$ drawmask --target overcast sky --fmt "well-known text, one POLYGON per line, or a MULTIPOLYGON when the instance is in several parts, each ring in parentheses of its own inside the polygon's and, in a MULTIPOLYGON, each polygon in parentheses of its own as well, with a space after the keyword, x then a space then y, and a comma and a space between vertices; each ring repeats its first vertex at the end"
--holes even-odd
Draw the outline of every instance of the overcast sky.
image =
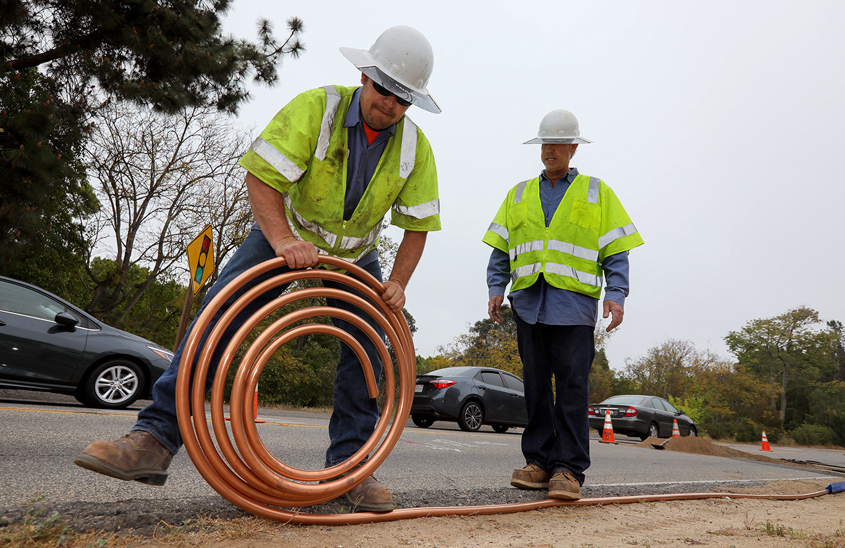
MULTIPOLYGON (((287 60, 281 70, 281 82, 275 88, 253 88, 254 99, 239 112, 241 123, 262 130, 274 113, 301 91, 328 84, 357 85, 361 74, 337 51, 342 46, 367 49, 384 29, 401 24, 417 28, 431 41, 436 65, 428 88, 444 112, 436 116, 412 106, 408 113, 430 139, 438 167, 443 231, 430 234, 425 253, 408 289, 407 307, 417 322, 417 353, 428 357, 486 315, 487 295, 485 269, 491 249, 480 241, 510 186, 540 174, 539 146, 521 144, 536 135, 540 119, 551 110, 565 108, 577 115, 583 136, 596 142, 580 146, 572 164, 585 174, 599 177, 613 188, 646 242, 630 253, 631 287, 622 324, 606 347, 612 368, 618 369, 670 338, 692 341, 697 348, 730 358, 722 338, 755 318, 772 317, 804 304, 817 310, 824 319, 845 320, 842 239, 843 188, 842 159, 845 146, 845 3, 832 1, 615 1, 595 2, 473 1, 292 2, 239 0, 225 21, 227 31, 238 37, 255 39, 255 21, 260 15, 274 21, 279 36, 289 15, 304 19, 306 52, 299 60, 287 60)), ((402 234, 394 229, 387 234, 398 241, 402 234)))

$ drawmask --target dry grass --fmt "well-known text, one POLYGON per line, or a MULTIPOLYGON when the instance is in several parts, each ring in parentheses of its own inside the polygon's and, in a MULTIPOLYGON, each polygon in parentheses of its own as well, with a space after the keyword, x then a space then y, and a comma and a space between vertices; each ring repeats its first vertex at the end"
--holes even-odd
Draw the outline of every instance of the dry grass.
POLYGON ((7 548, 43 548, 59 546, 68 548, 97 547, 120 547, 125 544, 116 541, 114 533, 92 533, 78 534, 68 527, 57 512, 48 514, 46 506, 42 503, 43 497, 38 495, 28 503, 26 513, 22 522, 18 524, 6 524, 0 535, 0 547, 7 548))

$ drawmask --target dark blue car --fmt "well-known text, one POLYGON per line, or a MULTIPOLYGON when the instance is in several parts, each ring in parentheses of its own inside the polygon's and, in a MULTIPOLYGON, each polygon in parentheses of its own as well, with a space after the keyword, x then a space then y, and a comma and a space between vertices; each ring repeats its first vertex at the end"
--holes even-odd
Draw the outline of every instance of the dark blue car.
POLYGON ((412 422, 422 428, 427 428, 437 420, 457 421, 461 429, 467 431, 476 431, 484 424, 491 425, 494 431, 504 433, 511 427, 524 427, 527 423, 527 414, 522 380, 513 374, 493 368, 475 367, 450 367, 417 376, 411 414, 412 422))
POLYGON ((106 325, 58 297, 36 286, 0 276, 0 388, 36 390, 70 394, 86 406, 116 409, 127 407, 139 398, 149 398, 153 384, 169 366, 174 353, 150 341, 106 325))

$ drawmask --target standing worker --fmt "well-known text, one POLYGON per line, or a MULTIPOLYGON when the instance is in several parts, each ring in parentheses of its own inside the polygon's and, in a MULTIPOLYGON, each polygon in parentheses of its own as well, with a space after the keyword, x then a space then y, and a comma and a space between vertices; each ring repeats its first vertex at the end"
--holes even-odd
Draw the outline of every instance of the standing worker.
POLYGON ((588 376, 595 353, 594 336, 603 272, 607 280, 602 317, 613 316, 607 331, 611 331, 623 321, 624 301, 629 289, 627 251, 644 243, 613 191, 600 179, 583 175, 569 165, 579 144, 592 142, 581 137, 577 120, 569 110, 555 110, 543 117, 537 137, 524 144, 541 144, 541 160, 545 167, 539 177, 519 183, 511 189, 482 240, 493 248, 486 273, 489 291, 488 316, 499 324, 504 321, 500 313, 506 285, 513 282, 509 296, 517 325, 518 349, 523 365, 528 422, 522 437, 522 450, 527 466, 513 471, 511 485, 523 489, 549 489, 549 498, 577 500, 590 462, 588 414, 589 397, 588 376))
MULTIPOLYGON (((426 88, 433 68, 433 52, 427 39, 415 29, 399 25, 383 32, 368 51, 341 47, 341 53, 361 71, 361 87, 327 86, 302 93, 279 111, 239 162, 247 171, 246 183, 256 223, 205 298, 203 308, 228 284, 247 269, 276 257, 285 257, 287 266, 259 277, 235 294, 216 314, 200 342, 200 346, 229 305, 251 287, 276 274, 317 265, 319 254, 343 258, 382 280, 377 248, 384 215, 391 210, 391 223, 405 231, 382 297, 392 310, 401 311, 405 302, 405 288, 422 254, 428 231, 440 230, 438 190, 435 161, 427 138, 404 113, 413 104, 436 114, 441 111, 426 88)), ((77 465, 112 477, 163 486, 170 461, 182 444, 177 420, 175 394, 177 376, 186 336, 177 350, 171 366, 153 387, 153 404, 142 410, 130 433, 113 442, 95 441, 73 460, 77 465)), ((330 445, 326 453, 325 467, 340 464, 362 447, 372 434, 379 417, 377 401, 369 397, 360 361, 349 347, 342 343, 334 390, 334 404, 329 426, 330 445)), ((391 492, 370 476, 344 496, 360 511, 386 512, 394 509, 391 492)), ((212 356, 207 391, 227 341, 250 315, 285 291, 287 286, 273 289, 252 302, 230 325, 212 356)), ((372 341, 349 323, 332 318, 335 325, 354 336, 365 348, 378 380, 383 367, 372 341)), ((328 304, 360 315, 384 337, 376 322, 345 301, 330 299, 328 304)), ((347 286, 326 281, 325 285, 351 291, 347 286)))

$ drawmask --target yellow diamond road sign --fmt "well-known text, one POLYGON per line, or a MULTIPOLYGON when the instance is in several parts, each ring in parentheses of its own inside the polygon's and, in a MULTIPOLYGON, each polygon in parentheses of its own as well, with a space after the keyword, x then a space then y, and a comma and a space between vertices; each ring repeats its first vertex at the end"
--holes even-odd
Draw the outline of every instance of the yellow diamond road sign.
POLYGON ((191 274, 192 291, 195 296, 213 272, 215 267, 214 263, 212 239, 212 225, 207 225, 201 234, 192 241, 187 247, 187 252, 191 274))

